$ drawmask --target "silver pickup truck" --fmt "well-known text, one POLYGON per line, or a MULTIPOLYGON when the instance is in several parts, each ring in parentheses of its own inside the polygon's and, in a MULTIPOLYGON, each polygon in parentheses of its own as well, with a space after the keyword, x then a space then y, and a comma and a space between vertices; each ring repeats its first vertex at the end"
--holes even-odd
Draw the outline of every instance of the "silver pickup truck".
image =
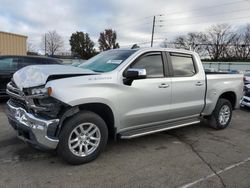
POLYGON ((72 164, 79 164, 88 162, 96 158, 104 149, 108 139, 128 139, 149 134, 199 123, 204 118, 214 129, 224 129, 229 125, 232 115, 232 110, 238 107, 242 96, 243 80, 243 75, 229 74, 205 74, 200 58, 195 52, 173 49, 150 48, 146 49, 120 49, 103 52, 77 67, 58 65, 50 65, 28 66, 15 73, 12 80, 7 86, 7 92, 10 96, 8 103, 8 118, 11 125, 17 132, 19 137, 34 146, 39 148, 56 149, 58 153, 63 159, 72 164))

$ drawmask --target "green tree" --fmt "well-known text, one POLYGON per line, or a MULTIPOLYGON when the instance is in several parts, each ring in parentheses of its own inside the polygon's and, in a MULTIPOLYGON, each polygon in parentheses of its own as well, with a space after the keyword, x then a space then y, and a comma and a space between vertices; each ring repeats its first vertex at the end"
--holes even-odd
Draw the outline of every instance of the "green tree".
POLYGON ((96 54, 96 52, 94 48, 94 43, 90 38, 88 34, 89 33, 77 32, 72 34, 70 40, 69 40, 71 47, 71 51, 74 56, 77 56, 83 59, 88 59, 92 57, 96 54))
POLYGON ((98 41, 99 45, 99 49, 102 51, 105 51, 111 49, 119 48, 119 43, 116 42, 117 38, 117 35, 115 30, 109 29, 105 29, 105 31, 100 33, 99 39, 98 41))

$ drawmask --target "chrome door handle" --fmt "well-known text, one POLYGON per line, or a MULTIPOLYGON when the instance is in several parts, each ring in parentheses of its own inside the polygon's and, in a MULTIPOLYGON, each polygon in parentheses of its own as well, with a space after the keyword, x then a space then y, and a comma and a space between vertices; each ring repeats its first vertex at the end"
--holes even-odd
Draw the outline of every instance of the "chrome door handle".
POLYGON ((196 86, 202 86, 203 84, 203 82, 198 81, 196 84, 196 86))
POLYGON ((164 83, 161 84, 157 87, 162 88, 168 88, 170 86, 168 84, 164 83))

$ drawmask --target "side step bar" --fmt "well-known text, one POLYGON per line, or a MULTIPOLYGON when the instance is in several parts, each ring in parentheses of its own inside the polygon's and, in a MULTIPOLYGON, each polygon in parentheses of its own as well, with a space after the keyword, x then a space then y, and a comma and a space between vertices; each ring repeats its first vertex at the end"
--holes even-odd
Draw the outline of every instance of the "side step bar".
POLYGON ((155 133, 164 131, 178 128, 183 127, 194 124, 196 124, 200 123, 200 120, 196 119, 197 120, 186 122, 188 121, 184 122, 182 120, 182 124, 180 121, 179 124, 175 123, 171 123, 163 125, 158 125, 142 128, 134 130, 127 131, 119 133, 121 139, 129 139, 138 137, 146 135, 155 133))

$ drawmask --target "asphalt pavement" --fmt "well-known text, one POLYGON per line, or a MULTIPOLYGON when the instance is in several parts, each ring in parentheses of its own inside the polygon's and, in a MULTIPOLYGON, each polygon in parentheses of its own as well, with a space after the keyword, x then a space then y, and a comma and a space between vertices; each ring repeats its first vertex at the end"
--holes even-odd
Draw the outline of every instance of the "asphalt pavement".
POLYGON ((112 187, 116 188, 129 187, 199 187, 243 187, 250 188, 250 111, 244 110, 235 110, 230 127, 224 130, 217 131, 207 127, 204 123, 129 140, 120 140, 108 144, 104 153, 96 160, 87 164, 76 166, 68 165, 52 152, 42 152, 34 149, 17 139, 15 133, 9 125, 4 110, 5 101, 0 102, 0 188, 9 187, 72 187, 112 187))

